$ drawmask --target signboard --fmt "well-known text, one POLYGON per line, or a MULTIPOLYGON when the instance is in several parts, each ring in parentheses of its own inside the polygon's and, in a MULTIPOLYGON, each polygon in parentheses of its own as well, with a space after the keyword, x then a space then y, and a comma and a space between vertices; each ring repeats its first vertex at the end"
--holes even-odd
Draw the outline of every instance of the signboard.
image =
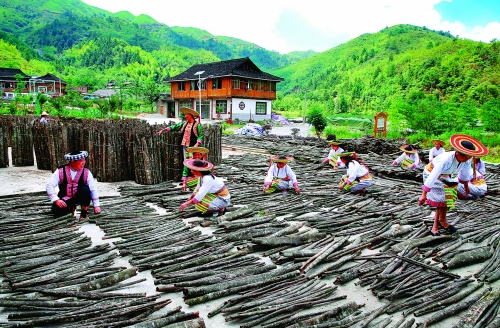
POLYGON ((383 112, 382 112, 375 114, 374 127, 374 137, 386 137, 387 118, 388 114, 383 112))

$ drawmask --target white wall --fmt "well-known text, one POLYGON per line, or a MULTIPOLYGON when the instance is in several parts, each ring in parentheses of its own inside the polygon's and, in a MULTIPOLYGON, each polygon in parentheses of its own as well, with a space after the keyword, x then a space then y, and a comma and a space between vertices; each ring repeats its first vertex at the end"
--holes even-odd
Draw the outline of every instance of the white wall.
POLYGON ((231 108, 232 114, 232 120, 238 119, 242 121, 247 121, 251 118, 255 121, 260 121, 267 120, 271 119, 271 105, 272 101, 270 100, 249 99, 239 98, 232 98, 232 105, 227 109, 231 108), (256 102, 266 102, 267 106, 266 115, 255 115, 256 102), (240 107, 240 103, 243 103, 244 107, 242 110, 240 107))

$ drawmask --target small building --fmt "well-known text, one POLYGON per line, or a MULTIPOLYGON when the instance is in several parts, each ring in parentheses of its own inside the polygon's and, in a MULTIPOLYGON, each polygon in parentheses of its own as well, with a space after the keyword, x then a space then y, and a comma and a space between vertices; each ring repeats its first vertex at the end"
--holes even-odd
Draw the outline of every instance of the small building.
POLYGON ((251 120, 260 121, 267 119, 271 119, 272 101, 276 99, 276 84, 284 80, 284 79, 262 71, 248 58, 236 59, 204 64, 195 65, 182 73, 166 80, 171 86, 171 102, 173 102, 173 108, 165 107, 162 114, 166 116, 173 111, 175 117, 179 118, 179 108, 186 107, 196 109, 201 115, 201 119, 225 119, 247 121, 251 120))
POLYGON ((28 76, 19 69, 9 68, 0 68, 0 91, 3 97, 14 100, 18 82, 16 76, 18 75, 22 76, 22 82, 25 84, 23 90, 21 90, 21 94, 25 95, 30 94, 41 93, 50 96, 59 96, 65 94, 67 83, 61 79, 51 74, 47 74, 43 76, 28 76))

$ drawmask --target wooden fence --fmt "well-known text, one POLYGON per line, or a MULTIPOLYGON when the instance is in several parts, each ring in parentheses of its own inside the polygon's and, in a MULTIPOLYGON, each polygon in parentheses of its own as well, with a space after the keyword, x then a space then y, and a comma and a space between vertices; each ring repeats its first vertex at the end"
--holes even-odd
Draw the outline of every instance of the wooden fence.
MULTIPOLYGON (((180 132, 164 133, 159 137, 156 132, 167 125, 149 125, 146 121, 134 119, 114 120, 73 119, 61 118, 42 125, 35 116, 20 116, 0 115, 0 167, 8 167, 7 147, 12 146, 12 161, 14 166, 34 166, 33 148, 35 153, 37 169, 54 171, 58 166, 65 164, 64 154, 77 150, 85 150, 89 152, 87 165, 98 180, 102 182, 112 182, 132 180, 140 184, 155 184, 169 180, 180 181, 183 167, 183 157, 180 132)), ((220 163, 222 158, 221 141, 222 127, 217 125, 203 125, 204 140, 203 146, 209 149, 208 159, 216 165, 220 163)))

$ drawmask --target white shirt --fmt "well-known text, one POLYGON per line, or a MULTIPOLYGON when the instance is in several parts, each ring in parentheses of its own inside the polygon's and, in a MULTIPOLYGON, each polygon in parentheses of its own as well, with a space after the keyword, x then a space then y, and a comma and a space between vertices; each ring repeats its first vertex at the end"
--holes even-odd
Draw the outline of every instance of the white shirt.
POLYGON ((435 148, 437 147, 433 147, 429 152, 429 162, 432 162, 433 158, 434 158, 440 154, 444 153, 445 151, 446 150, 442 147, 441 147, 438 149, 435 148))
MULTIPOLYGON (((53 202, 59 199, 57 195, 59 188, 60 179, 59 178, 59 169, 57 169, 51 176, 46 185, 46 190, 48 195, 51 202, 53 202)), ((90 190, 90 196, 92 200, 93 206, 96 207, 100 206, 99 198, 97 192, 96 181, 93 176, 89 169, 87 180, 87 185, 90 190)), ((74 179, 77 173, 77 171, 70 170, 71 178, 74 179)))
MULTIPOLYGON (((338 154, 339 154, 345 151, 340 147, 339 146, 337 150, 331 149, 328 155, 327 159, 330 160, 338 154)), ((339 168, 345 168, 345 166, 343 162, 339 159, 338 159, 336 163, 339 168)))
POLYGON ((419 167, 420 165, 420 159, 418 153, 414 153, 409 155, 405 152, 403 152, 394 162, 398 163, 396 164, 401 164, 404 159, 407 158, 411 160, 416 167, 419 167))
MULTIPOLYGON (((194 198, 196 203, 200 202, 204 198, 206 194, 211 193, 215 194, 221 190, 225 185, 222 179, 218 177, 213 176, 211 174, 200 177, 198 180, 198 183, 194 191, 198 191, 194 198)), ((221 198, 227 198, 226 196, 221 198)))
POLYGON ((476 159, 476 170, 478 171, 484 176, 486 172, 485 165, 484 161, 483 161, 480 159, 476 159))
POLYGON ((272 181, 274 176, 275 177, 280 178, 284 178, 288 176, 291 179, 289 180, 294 186, 299 183, 298 182, 295 174, 291 168, 288 164, 284 166, 284 167, 280 169, 278 168, 276 163, 273 163, 269 168, 266 177, 264 181, 265 184, 270 184, 272 181))
POLYGON ((347 178, 348 183, 352 183, 355 179, 363 176, 370 172, 369 171, 365 166, 360 164, 358 161, 354 160, 349 162, 346 175, 347 174, 348 180, 347 178))
POLYGON ((434 158, 433 163, 432 161, 433 168, 431 172, 428 171, 426 166, 426 172, 429 174, 427 178, 424 183, 425 190, 429 190, 434 183, 439 177, 441 175, 445 175, 458 174, 459 181, 469 181, 470 177, 473 173, 471 165, 472 158, 465 162, 459 163, 456 159, 456 151, 448 151, 434 158))

